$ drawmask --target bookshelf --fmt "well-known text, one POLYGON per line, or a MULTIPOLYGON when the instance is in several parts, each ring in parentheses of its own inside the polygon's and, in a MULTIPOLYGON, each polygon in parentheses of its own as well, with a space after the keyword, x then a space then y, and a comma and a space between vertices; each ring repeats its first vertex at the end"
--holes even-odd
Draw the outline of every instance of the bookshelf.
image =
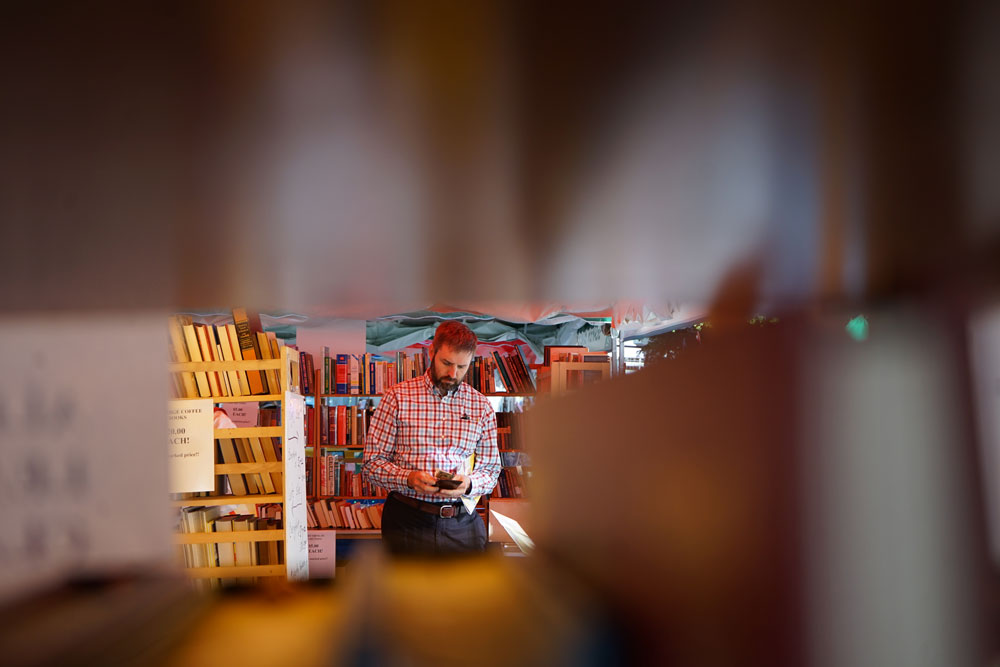
MULTIPOLYGON (((281 346, 279 358, 250 361, 177 362, 170 364, 170 373, 177 374, 187 372, 276 371, 282 393, 215 397, 209 399, 215 404, 239 402, 276 403, 280 406, 280 425, 221 429, 213 429, 213 439, 269 438, 280 439, 278 461, 246 463, 220 463, 217 445, 213 474, 217 476, 281 473, 281 492, 239 495, 221 494, 173 500, 173 505, 178 508, 212 507, 224 505, 250 505, 271 504, 280 505, 280 525, 274 529, 215 532, 183 532, 175 534, 175 543, 183 546, 232 544, 237 547, 248 544, 254 554, 259 543, 278 542, 282 547, 277 563, 202 567, 189 567, 184 570, 192 579, 230 579, 256 577, 279 577, 291 580, 308 579, 308 556, 305 509, 306 490, 304 482, 305 472, 304 439, 302 433, 304 405, 298 386, 298 352, 281 346)), ((199 400, 182 398, 175 401, 199 400)))
POLYGON ((611 377, 611 365, 609 361, 594 362, 564 361, 553 361, 551 365, 551 383, 550 392, 554 395, 560 395, 591 382, 606 380, 611 377))
MULTIPOLYGON (((312 385, 315 389, 311 396, 315 409, 311 411, 309 430, 311 437, 305 448, 310 450, 312 477, 308 491, 308 500, 315 510, 314 503, 324 501, 343 501, 347 502, 360 501, 383 501, 386 496, 370 495, 352 495, 321 493, 321 459, 327 451, 337 451, 352 455, 350 461, 360 465, 364 445, 360 442, 352 444, 320 444, 322 429, 322 412, 327 402, 346 402, 358 404, 364 400, 375 405, 383 397, 383 393, 325 393, 322 388, 326 385, 322 368, 316 370, 312 385)), ((316 528, 320 530, 336 530, 338 538, 351 539, 380 539, 380 529, 368 530, 335 528, 316 528)), ((535 398, 535 392, 490 392, 483 395, 491 398, 535 398)), ((478 509, 485 524, 488 520, 488 512, 490 496, 484 495, 480 500, 478 509)))

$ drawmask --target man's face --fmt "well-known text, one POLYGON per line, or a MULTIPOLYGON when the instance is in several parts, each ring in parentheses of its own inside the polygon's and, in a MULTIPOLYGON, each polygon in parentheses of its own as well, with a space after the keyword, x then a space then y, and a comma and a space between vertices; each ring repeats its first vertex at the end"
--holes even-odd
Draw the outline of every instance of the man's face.
POLYGON ((452 390, 460 384, 468 371, 471 362, 474 356, 474 352, 467 352, 457 351, 445 344, 433 355, 431 369, 431 378, 437 388, 441 390, 452 390))

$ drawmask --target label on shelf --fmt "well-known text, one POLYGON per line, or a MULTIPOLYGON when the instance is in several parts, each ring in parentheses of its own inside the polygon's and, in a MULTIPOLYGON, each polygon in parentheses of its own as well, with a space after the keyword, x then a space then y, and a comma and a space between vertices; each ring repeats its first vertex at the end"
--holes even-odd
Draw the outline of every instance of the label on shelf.
POLYGON ((168 481, 170 493, 210 492, 215 490, 213 414, 213 403, 211 399, 187 400, 170 401, 168 405, 168 481))
POLYGON ((309 578, 315 579, 322 578, 334 578, 336 570, 336 530, 309 530, 308 535, 309 567, 309 578))
POLYGON ((256 427, 258 425, 259 409, 260 405, 259 402, 237 402, 224 405, 224 409, 234 424, 236 428, 256 427))

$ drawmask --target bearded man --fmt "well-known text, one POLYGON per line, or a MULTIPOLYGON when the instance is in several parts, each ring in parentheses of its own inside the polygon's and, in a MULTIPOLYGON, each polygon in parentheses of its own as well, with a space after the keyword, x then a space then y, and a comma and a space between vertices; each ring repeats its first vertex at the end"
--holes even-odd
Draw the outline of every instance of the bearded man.
POLYGON ((475 354, 479 339, 466 325, 456 321, 446 321, 437 328, 430 352, 431 363, 425 375, 396 384, 386 392, 372 418, 365 443, 363 474, 374 484, 390 491, 382 515, 382 540, 392 554, 437 555, 483 551, 486 543, 485 525, 474 510, 467 510, 461 499, 489 493, 495 486, 501 467, 496 441, 496 416, 488 400, 464 380, 475 354), (439 481, 439 472, 452 476, 450 481, 439 481), (474 467, 468 463, 474 453, 474 467))

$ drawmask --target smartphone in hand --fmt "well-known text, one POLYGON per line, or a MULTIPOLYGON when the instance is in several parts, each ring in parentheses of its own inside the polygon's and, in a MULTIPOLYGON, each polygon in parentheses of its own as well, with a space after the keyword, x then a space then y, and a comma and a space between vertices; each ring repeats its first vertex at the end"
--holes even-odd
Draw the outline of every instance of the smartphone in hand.
POLYGON ((463 481, 452 479, 455 477, 454 473, 449 473, 442 471, 437 471, 435 474, 437 480, 435 484, 438 488, 449 490, 453 490, 458 488, 463 485, 463 481))

